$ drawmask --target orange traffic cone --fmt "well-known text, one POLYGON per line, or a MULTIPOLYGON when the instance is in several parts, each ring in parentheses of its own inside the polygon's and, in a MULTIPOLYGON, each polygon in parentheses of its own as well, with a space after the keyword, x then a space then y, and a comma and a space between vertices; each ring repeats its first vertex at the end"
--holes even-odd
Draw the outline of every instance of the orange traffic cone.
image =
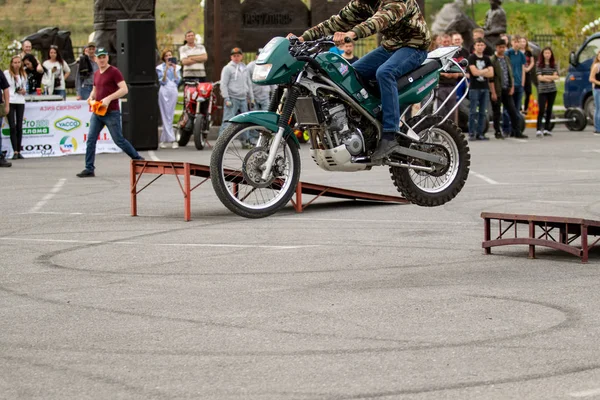
POLYGON ((526 123, 526 127, 529 128, 533 128, 535 129, 537 125, 537 118, 539 113, 539 109, 537 101, 532 97, 530 97, 530 98, 527 111, 526 118, 527 121, 536 121, 534 122, 530 122, 526 123))

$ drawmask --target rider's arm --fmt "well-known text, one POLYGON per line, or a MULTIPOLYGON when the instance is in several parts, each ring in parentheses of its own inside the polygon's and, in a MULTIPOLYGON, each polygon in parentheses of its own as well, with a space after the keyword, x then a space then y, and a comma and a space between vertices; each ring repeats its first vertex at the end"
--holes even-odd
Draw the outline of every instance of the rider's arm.
POLYGON ((364 4, 357 0, 353 0, 344 7, 338 14, 333 16, 327 20, 306 31, 302 35, 303 40, 313 40, 338 32, 344 32, 348 31, 360 23, 366 20, 370 15, 364 4))
POLYGON ((383 30, 405 17, 407 10, 407 5, 403 2, 386 0, 382 0, 379 8, 377 12, 363 22, 353 28, 351 31, 355 33, 358 39, 370 36, 383 30))

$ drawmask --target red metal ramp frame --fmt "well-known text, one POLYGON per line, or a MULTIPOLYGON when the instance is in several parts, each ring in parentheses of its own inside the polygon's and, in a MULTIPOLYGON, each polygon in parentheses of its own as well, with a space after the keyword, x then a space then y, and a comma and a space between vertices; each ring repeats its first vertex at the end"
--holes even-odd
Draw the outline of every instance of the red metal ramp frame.
POLYGON ((600 221, 577 218, 496 213, 483 212, 480 217, 484 219, 484 240, 481 245, 486 254, 491 254, 491 247, 510 245, 525 244, 529 246, 529 258, 535 258, 535 246, 544 246, 567 252, 581 258, 582 263, 587 263, 590 249, 600 243, 600 237, 589 246, 588 236, 600 236, 600 221), (491 226, 493 220, 498 222, 498 235, 495 239, 491 239, 491 226), (527 236, 519 236, 518 225, 527 225, 528 229, 520 231, 527 231, 527 236), (572 244, 580 237, 580 247, 572 244), (540 230, 541 234, 536 233, 536 229, 540 230), (507 223, 503 229, 502 222, 507 223), (558 240, 554 237, 557 233, 558 240))
MULTIPOLYGON (((137 216, 137 195, 163 175, 174 175, 182 192, 184 199, 184 219, 188 222, 191 218, 191 192, 210 179, 210 166, 183 162, 131 160, 130 171, 131 216, 137 216), (138 186, 143 175, 158 175, 148 183, 138 190, 138 186), (191 176, 204 178, 201 182, 191 187, 191 176)), ((330 197, 344 199, 402 203, 409 203, 404 197, 385 195, 352 190, 304 182, 299 182, 296 189, 295 198, 291 200, 296 212, 300 213, 307 207, 320 197, 330 197), (306 204, 302 203, 303 194, 315 196, 306 204)), ((241 175, 231 174, 231 182, 242 181, 241 175)))

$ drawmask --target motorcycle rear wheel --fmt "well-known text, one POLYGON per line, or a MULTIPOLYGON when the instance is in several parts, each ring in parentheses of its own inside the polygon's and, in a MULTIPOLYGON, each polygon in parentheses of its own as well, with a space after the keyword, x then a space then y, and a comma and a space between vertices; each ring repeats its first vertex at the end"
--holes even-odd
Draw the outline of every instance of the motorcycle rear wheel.
MULTIPOLYGON (((434 143, 443 146, 449 156, 449 163, 446 169, 438 175, 427 172, 397 167, 390 167, 391 178, 398 191, 409 201, 420 206, 430 207, 443 205, 457 196, 462 189, 468 177, 470 166, 470 156, 468 143, 461 131, 449 118, 438 127, 434 126, 439 123, 442 118, 437 116, 430 116, 414 130, 426 143, 434 143)), ((410 126, 414 125, 419 119, 414 119, 407 122, 410 126)))
POLYGON ((261 172, 260 167, 268 155, 271 142, 275 135, 264 127, 251 124, 230 123, 217 140, 212 150, 210 168, 212 185, 220 201, 230 210, 236 214, 248 218, 263 218, 271 215, 283 208, 290 200, 294 193, 299 180, 301 163, 298 145, 291 135, 282 139, 268 181, 264 182, 257 179, 261 172), (248 146, 246 135, 252 132, 258 132, 260 136, 260 147, 248 146))

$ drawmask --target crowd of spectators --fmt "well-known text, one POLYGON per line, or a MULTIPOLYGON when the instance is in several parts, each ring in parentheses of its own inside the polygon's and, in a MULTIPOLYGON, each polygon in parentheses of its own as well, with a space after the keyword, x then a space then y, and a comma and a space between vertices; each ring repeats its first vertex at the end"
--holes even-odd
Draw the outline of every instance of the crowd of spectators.
MULTIPOLYGON (((494 133, 494 137, 498 139, 513 137, 524 139, 529 138, 522 133, 523 120, 527 113, 534 86, 537 87, 537 100, 539 107, 537 122, 536 137, 552 136, 550 119, 557 93, 556 81, 560 78, 552 49, 548 47, 544 48, 536 60, 526 38, 516 34, 511 37, 502 33, 499 39, 491 46, 486 42, 483 28, 473 29, 473 44, 469 50, 464 49, 461 33, 453 32, 436 36, 432 42, 432 49, 453 45, 461 47, 454 58, 458 61, 466 57, 468 61, 467 71, 469 90, 469 102, 468 135, 470 140, 489 140, 485 135, 485 121, 491 108, 494 133)), ((440 104, 455 87, 460 74, 442 73, 437 91, 437 99, 440 104)), ((445 116, 456 104, 454 97, 439 111, 445 116)), ((458 122, 458 115, 449 116, 458 122)))

